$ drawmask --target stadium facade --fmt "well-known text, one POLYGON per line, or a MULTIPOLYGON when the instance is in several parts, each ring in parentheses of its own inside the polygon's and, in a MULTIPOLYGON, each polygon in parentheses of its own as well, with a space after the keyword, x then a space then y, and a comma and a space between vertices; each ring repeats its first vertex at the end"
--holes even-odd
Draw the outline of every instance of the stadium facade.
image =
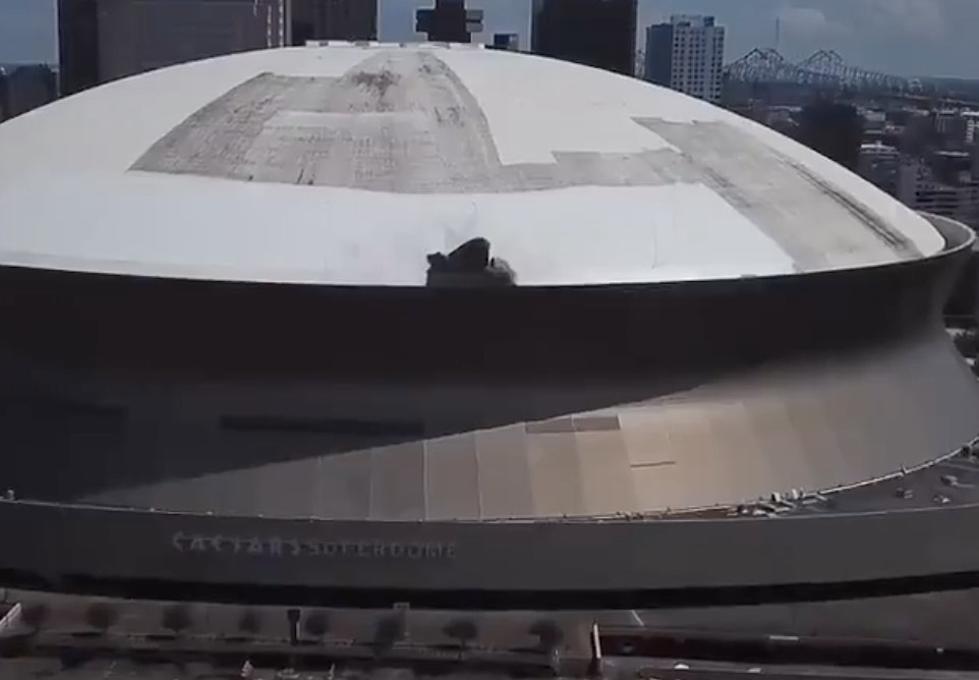
POLYGON ((974 241, 971 232, 951 220, 917 215, 837 165, 765 128, 674 92, 599 70, 538 57, 460 46, 312 46, 250 53, 182 65, 100 87, 0 126, 0 282, 3 464, 0 533, 6 545, 0 573, 47 588, 147 584, 162 588, 314 589, 377 601, 495 593, 497 603, 621 601, 632 594, 821 587, 979 572, 979 549, 960 538, 979 510, 969 502, 833 501, 968 454, 979 430, 979 387, 941 328, 941 308, 974 241), (489 244, 443 277, 429 270, 434 259, 455 268, 462 245, 489 244), (508 275, 503 285, 487 273, 494 262, 508 275))

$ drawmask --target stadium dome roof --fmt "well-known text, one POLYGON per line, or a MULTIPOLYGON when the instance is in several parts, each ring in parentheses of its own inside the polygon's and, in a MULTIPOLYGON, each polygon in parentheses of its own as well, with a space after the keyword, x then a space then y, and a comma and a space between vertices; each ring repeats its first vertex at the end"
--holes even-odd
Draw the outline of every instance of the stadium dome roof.
POLYGON ((188 278, 365 285, 422 286, 430 253, 449 251, 473 237, 486 237, 524 285, 569 285, 729 278, 859 267, 933 255, 945 244, 928 222, 851 173, 760 125, 694 99, 640 81, 573 64, 525 55, 458 46, 373 44, 311 47, 252 52, 173 67, 108 84, 24 115, 0 127, 0 263, 46 268, 188 278))

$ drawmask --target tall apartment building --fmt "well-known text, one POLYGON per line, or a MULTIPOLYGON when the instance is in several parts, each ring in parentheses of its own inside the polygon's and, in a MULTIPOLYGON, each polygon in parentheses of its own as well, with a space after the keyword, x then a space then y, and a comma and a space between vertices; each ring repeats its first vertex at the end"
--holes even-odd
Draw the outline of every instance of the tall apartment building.
POLYGON ((965 138, 965 143, 970 146, 979 143, 979 111, 963 111, 961 115, 965 121, 966 125, 965 138))
POLYGON ((645 80, 715 103, 720 101, 723 82, 723 69, 725 29, 716 25, 714 16, 674 15, 669 23, 651 25, 647 28, 646 35, 645 80))

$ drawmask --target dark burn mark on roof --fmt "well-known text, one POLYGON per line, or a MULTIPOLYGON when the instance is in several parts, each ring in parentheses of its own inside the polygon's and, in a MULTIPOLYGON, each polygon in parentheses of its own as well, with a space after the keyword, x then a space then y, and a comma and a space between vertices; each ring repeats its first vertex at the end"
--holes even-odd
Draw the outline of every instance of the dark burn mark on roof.
POLYGON ((911 256, 920 254, 913 248, 909 249, 910 243, 902 234, 892 229, 887 223, 850 195, 811 172, 806 168, 797 163, 793 163, 797 172, 808 180, 821 191, 835 200, 839 205, 843 206, 862 222, 873 230, 880 238, 891 246, 897 251, 911 256))
POLYGON ((682 161, 699 181, 715 191, 737 210, 764 229, 796 262, 808 269, 815 259, 823 260, 826 253, 834 253, 842 237, 850 237, 854 221, 864 228, 863 233, 884 244, 900 256, 911 258, 921 254, 913 243, 854 197, 794 160, 740 130, 721 122, 674 123, 656 119, 642 118, 636 121, 651 130, 681 151, 682 161), (841 225, 846 229, 836 232, 832 227, 841 225))
POLYGON ((584 186, 666 186, 681 183, 705 185, 780 245, 802 271, 828 266, 827 254, 873 252, 882 245, 903 258, 919 255, 913 243, 850 195, 753 136, 724 122, 674 123, 655 118, 635 118, 635 122, 669 143, 671 148, 622 153, 602 153, 554 149, 552 163, 502 164, 488 121, 479 103, 457 75, 431 51, 389 50, 372 55, 339 78, 293 77, 263 73, 236 87, 192 115, 151 147, 133 166, 133 170, 198 175, 236 180, 353 188, 398 193, 506 193, 584 186))
POLYGON ((399 75, 388 70, 382 70, 375 72, 362 71, 353 74, 351 80, 356 84, 374 92, 378 98, 383 98, 389 89, 401 80, 399 75))

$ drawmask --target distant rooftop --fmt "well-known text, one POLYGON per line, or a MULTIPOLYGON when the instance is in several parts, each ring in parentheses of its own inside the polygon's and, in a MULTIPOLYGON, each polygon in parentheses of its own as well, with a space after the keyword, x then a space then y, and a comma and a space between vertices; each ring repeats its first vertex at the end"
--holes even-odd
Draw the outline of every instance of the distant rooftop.
POLYGON ((675 14, 671 16, 671 23, 674 25, 688 25, 694 27, 711 27, 715 26, 715 17, 711 16, 701 15, 675 14))

